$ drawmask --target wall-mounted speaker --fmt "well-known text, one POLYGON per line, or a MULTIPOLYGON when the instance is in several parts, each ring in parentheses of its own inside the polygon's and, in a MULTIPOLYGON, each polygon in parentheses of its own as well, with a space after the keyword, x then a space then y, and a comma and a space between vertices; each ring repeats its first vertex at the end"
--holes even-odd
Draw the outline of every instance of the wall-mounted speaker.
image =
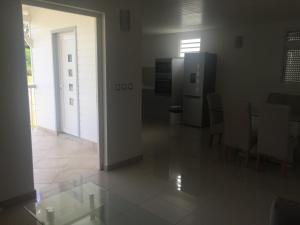
POLYGON ((131 14, 130 10, 120 10, 120 30, 126 32, 130 31, 131 27, 131 14))
POLYGON ((235 41, 235 47, 238 48, 242 48, 244 44, 244 37, 239 35, 240 36, 236 36, 235 41))

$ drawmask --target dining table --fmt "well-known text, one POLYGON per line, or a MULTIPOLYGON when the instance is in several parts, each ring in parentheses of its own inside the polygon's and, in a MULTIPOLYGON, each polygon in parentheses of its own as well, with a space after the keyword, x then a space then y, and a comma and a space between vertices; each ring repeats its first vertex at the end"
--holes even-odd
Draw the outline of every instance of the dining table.
MULTIPOLYGON (((252 102, 251 107, 251 116, 255 118, 259 118, 260 112, 259 113, 260 106, 257 104, 253 104, 252 102)), ((300 123, 300 112, 297 112, 291 111, 289 119, 291 121, 289 122, 300 123)), ((219 113, 223 113, 223 109, 221 108, 213 108, 212 111, 219 112, 219 113)))
MULTIPOLYGON (((298 112, 291 111, 290 114, 289 118, 290 122, 293 122, 300 123, 300 113, 298 112)), ((259 105, 251 104, 251 116, 255 117, 259 117, 260 112, 259 111, 260 106, 259 105)))

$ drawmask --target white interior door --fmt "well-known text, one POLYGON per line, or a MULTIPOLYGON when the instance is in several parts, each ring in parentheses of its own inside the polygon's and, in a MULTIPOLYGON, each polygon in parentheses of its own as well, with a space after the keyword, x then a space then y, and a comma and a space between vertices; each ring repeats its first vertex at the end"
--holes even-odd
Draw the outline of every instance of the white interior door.
POLYGON ((77 68, 76 39, 75 32, 64 32, 58 34, 58 38, 57 45, 59 75, 60 109, 60 126, 62 132, 76 136, 79 136, 79 116, 78 89, 77 68))

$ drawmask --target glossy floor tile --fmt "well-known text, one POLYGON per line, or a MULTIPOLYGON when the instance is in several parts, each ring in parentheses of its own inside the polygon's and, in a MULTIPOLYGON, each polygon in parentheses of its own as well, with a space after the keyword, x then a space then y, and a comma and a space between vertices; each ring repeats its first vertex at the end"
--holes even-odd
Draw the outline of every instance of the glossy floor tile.
POLYGON ((58 136, 47 131, 38 128, 32 130, 33 163, 34 171, 34 176, 35 186, 37 190, 63 182, 71 180, 77 177, 85 177, 97 174, 98 162, 97 145, 94 143, 77 138, 67 135, 62 134, 58 136))
MULTIPOLYGON (((35 171, 40 176, 39 191, 39 197, 45 199, 76 186, 86 183, 91 182, 97 185, 107 192, 105 199, 106 204, 99 213, 103 213, 103 219, 101 224, 111 225, 118 224, 144 224, 213 225, 241 225, 257 225, 268 224, 270 207, 273 200, 278 196, 300 202, 300 170, 297 164, 290 168, 286 177, 280 176, 280 166, 272 163, 265 163, 261 172, 256 172, 254 159, 250 160, 249 166, 245 168, 239 157, 229 162, 224 161, 222 155, 222 146, 215 143, 213 147, 209 147, 209 131, 196 128, 181 126, 172 127, 166 124, 156 123, 144 124, 142 137, 144 160, 136 164, 108 172, 99 171, 82 162, 82 168, 76 168, 82 161, 75 156, 71 164, 67 155, 71 152, 77 152, 94 162, 90 154, 94 152, 88 144, 88 152, 81 151, 73 141, 67 140, 66 149, 59 153, 62 141, 47 137, 45 141, 50 146, 58 146, 53 149, 53 154, 48 154, 45 148, 35 152, 37 156, 35 171), (52 170, 56 174, 53 178, 47 170, 52 170), (54 158, 58 160, 54 162, 50 160, 54 158), (37 163, 42 160, 46 160, 42 163, 37 163), (46 154, 47 159, 43 158, 46 154)), ((86 218, 75 225, 90 224, 86 218)))

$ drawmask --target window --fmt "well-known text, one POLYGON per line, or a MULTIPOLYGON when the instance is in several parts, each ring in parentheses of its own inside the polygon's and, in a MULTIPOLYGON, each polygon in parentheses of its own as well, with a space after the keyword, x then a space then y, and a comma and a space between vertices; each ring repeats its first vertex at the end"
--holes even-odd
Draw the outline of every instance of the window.
POLYGON ((196 39, 193 39, 181 40, 180 45, 180 57, 184 57, 185 55, 185 53, 194 52, 200 52, 201 40, 200 38, 196 39))
POLYGON ((286 39, 286 47, 285 58, 283 76, 283 81, 286 82, 300 82, 300 31, 295 31, 291 32, 288 32, 286 39))

